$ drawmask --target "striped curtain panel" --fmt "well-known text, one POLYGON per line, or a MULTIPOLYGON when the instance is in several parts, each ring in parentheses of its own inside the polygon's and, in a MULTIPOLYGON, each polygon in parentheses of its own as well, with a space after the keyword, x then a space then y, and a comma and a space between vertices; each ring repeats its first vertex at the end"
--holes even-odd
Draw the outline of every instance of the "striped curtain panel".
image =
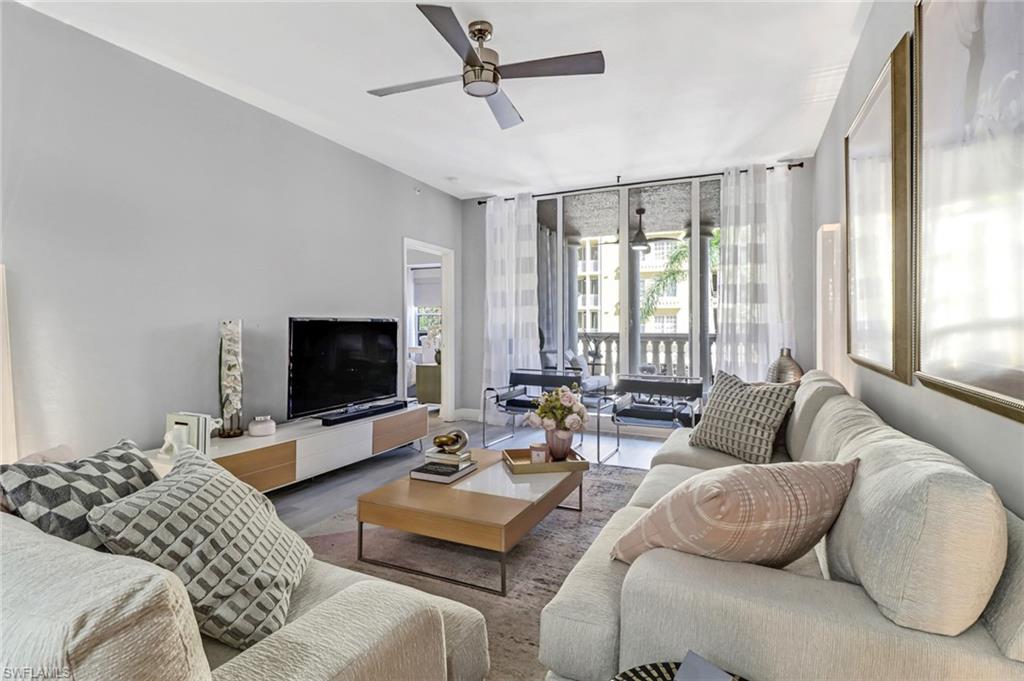
POLYGON ((766 170, 764 166, 755 166, 743 171, 731 168, 724 175, 722 191, 723 209, 720 248, 720 315, 717 347, 719 368, 746 381, 763 380, 772 357, 769 346, 769 330, 767 304, 767 247, 766 170))
MULTIPOLYGON (((483 387, 506 386, 512 369, 540 369, 538 312, 537 241, 536 207, 531 194, 520 194, 511 202, 499 197, 489 199, 486 208, 486 259, 485 280, 486 296, 483 375, 483 387)), ((482 402, 482 415, 489 423, 502 424, 507 418, 495 412, 493 405, 482 402)))
POLYGON ((724 175, 722 191, 723 207, 720 256, 720 323, 717 346, 719 368, 746 381, 764 381, 768 367, 783 346, 796 350, 795 325, 795 289, 793 271, 794 228, 792 214, 792 174, 784 163, 778 163, 770 172, 763 166, 754 166, 744 170, 730 169, 724 175))

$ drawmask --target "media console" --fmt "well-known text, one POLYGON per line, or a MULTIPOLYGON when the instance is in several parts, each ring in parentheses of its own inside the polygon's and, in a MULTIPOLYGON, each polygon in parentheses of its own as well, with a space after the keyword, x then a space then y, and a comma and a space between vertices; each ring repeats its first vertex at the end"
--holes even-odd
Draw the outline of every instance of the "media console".
MULTIPOLYGON (((228 439, 214 438, 207 454, 219 464, 260 491, 272 490, 354 463, 402 446, 428 436, 428 414, 426 405, 401 406, 387 413, 365 416, 361 413, 356 419, 333 425, 322 425, 317 419, 309 418, 280 425, 273 435, 262 437, 243 436, 228 439)), ((158 474, 164 475, 174 461, 154 451, 148 453, 158 474)))

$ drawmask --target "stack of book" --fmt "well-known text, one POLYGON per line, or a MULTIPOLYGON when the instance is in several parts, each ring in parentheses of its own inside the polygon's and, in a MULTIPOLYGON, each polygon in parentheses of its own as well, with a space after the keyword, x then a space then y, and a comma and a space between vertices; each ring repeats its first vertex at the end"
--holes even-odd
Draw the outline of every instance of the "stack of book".
POLYGON ((462 464, 471 461, 471 450, 466 448, 459 452, 454 454, 447 453, 436 447, 428 449, 425 453, 425 459, 427 463, 435 462, 437 463, 462 464))
POLYGON ((477 464, 471 460, 471 452, 468 448, 456 454, 448 454, 435 447, 425 453, 426 464, 410 471, 410 478, 415 479, 448 484, 464 477, 477 469, 477 464))

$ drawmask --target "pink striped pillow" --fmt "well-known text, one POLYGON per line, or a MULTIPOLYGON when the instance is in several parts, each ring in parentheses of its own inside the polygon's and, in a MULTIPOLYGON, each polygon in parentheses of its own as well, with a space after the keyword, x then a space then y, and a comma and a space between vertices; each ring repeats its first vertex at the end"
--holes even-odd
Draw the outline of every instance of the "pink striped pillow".
POLYGON ((619 538, 612 550, 612 557, 630 563, 647 550, 661 547, 722 560, 753 563, 773 567, 783 567, 807 553, 831 527, 839 514, 852 484, 858 461, 843 462, 784 463, 765 465, 744 464, 709 470, 686 480, 659 500, 619 538))

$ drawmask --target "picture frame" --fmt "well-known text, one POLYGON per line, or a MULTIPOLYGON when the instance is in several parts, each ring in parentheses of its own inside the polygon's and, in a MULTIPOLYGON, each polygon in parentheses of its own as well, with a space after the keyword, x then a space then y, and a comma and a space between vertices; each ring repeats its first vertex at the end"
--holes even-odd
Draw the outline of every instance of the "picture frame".
POLYGON ((846 264, 847 356, 857 364, 907 384, 912 383, 914 360, 913 353, 911 213, 912 209, 912 143, 911 38, 909 33, 902 37, 889 56, 844 139, 846 231, 846 264))
POLYGON ((1011 157, 1024 145, 1024 131, 1003 126, 1014 117, 1006 114, 1024 104, 1022 34, 1004 29, 1024 21, 1024 9, 1015 3, 989 3, 962 7, 919 0, 915 6, 913 52, 913 113, 914 203, 913 207, 915 375, 924 386, 1014 420, 1024 423, 1024 286, 1020 277, 1024 269, 1024 165, 1011 157), (984 45, 982 50, 971 50, 971 44, 984 45))

